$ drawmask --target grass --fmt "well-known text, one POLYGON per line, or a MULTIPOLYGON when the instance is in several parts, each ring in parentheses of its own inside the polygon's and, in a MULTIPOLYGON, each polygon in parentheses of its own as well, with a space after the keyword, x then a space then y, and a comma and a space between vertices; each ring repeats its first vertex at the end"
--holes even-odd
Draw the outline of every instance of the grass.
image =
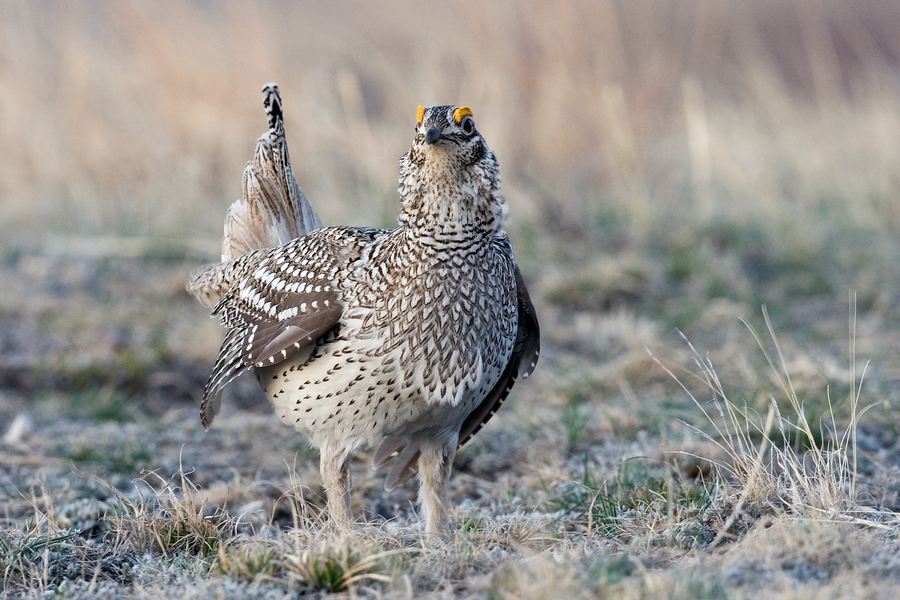
POLYGON ((896 542, 900 526, 900 353, 899 145, 900 8, 888 0, 719 3, 669 1, 438 3, 364 5, 303 2, 48 5, 9 2, 0 6, 0 146, 8 150, 0 162, 0 561, 2 597, 126 597, 619 598, 894 597, 900 587, 896 542), (511 238, 542 322, 542 360, 533 378, 517 385, 502 412, 458 457, 450 491, 457 506, 448 540, 434 545, 421 537, 412 485, 387 493, 363 454, 353 460, 354 510, 366 523, 341 536, 327 526, 314 451, 275 419, 253 381, 236 382, 208 434, 199 426, 195 406, 222 334, 184 292, 184 279, 198 264, 216 259, 224 209, 240 192, 240 173, 264 124, 257 89, 275 80, 283 93, 293 170, 325 222, 390 226, 396 219, 396 160, 408 147, 415 105, 467 103, 502 164, 511 238))
MULTIPOLYGON (((715 429, 715 436, 706 436, 722 449, 731 462, 725 467, 730 477, 736 479, 742 491, 736 510, 737 514, 748 498, 758 497, 769 501, 779 497, 792 511, 815 512, 830 516, 847 515, 856 509, 856 491, 857 461, 856 433, 860 417, 873 406, 861 407, 859 392, 863 375, 852 381, 848 400, 849 412, 844 429, 840 431, 829 389, 826 393, 829 420, 817 422, 810 417, 792 384, 790 374, 785 367, 785 359, 764 308, 764 315, 777 355, 777 363, 769 355, 757 334, 751 330, 779 382, 791 414, 783 414, 776 397, 770 396, 771 403, 764 422, 750 409, 730 401, 710 359, 702 359, 688 342, 706 385, 713 395, 715 412, 711 415, 689 391, 691 398, 715 429)), ((855 374, 855 304, 851 313, 850 372, 855 374)), ((672 374, 683 388, 688 389, 672 374)))

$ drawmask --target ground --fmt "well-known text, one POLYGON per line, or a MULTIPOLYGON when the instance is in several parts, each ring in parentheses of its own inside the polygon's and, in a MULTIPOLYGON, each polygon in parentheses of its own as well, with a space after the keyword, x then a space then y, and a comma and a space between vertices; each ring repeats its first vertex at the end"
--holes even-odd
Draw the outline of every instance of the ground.
MULTIPOLYGON (((265 597, 344 588, 375 596, 544 597, 564 587, 572 597, 597 594, 754 597, 763 590, 788 598, 811 593, 877 595, 900 589, 896 537, 900 524, 900 450, 896 404, 897 298, 865 307, 831 291, 766 305, 790 380, 814 435, 779 431, 799 422, 777 374, 782 368, 761 313, 733 298, 715 298, 694 319, 679 316, 696 298, 687 282, 627 256, 654 255, 649 247, 593 257, 608 270, 602 277, 556 280, 560 267, 523 260, 535 291, 544 334, 540 371, 516 387, 512 400, 457 458, 451 491, 456 508, 449 540, 435 544, 422 538, 413 483, 388 494, 365 452, 353 461, 354 510, 365 521, 351 537, 334 539, 324 522, 316 452, 274 416, 254 380, 241 381, 225 399, 224 411, 207 433, 200 427, 197 402, 221 332, 182 287, 195 261, 173 256, 88 256, 61 248, 54 253, 10 252, 3 261, 2 358, 3 387, 0 421, 8 424, 0 458, 5 525, 1 548, 6 592, 55 590, 63 594, 216 594, 265 597), (746 410, 758 428, 764 423, 771 395, 782 413, 752 481, 761 435, 742 422, 721 419, 716 410, 746 410), (860 406, 875 405, 857 419, 850 410, 850 350, 854 349, 860 406), (818 453, 836 464, 816 470, 814 447, 831 448, 818 453), (701 382, 714 371, 722 390, 701 382), (767 365, 763 348, 773 356, 775 370, 767 365), (828 393, 834 406, 834 423, 827 411, 828 393)), ((789 272, 762 285, 763 291, 785 285, 789 272)))
POLYGON ((97 3, 93 9, 0 7, 10 43, 0 49, 0 140, 10 151, 0 163, 0 583, 3 597, 150 597, 593 598, 878 598, 900 596, 900 209, 900 47, 900 11, 894 3, 752 2, 733 6, 696 2, 576 2, 552 10, 543 3, 390 3, 378 9, 264 1, 256 7, 159 2, 152 7, 97 3), (396 217, 396 161, 409 144, 416 104, 457 102, 471 105, 480 129, 500 159, 511 218, 509 233, 540 318, 543 350, 535 376, 517 384, 501 411, 456 458, 451 493, 455 507, 449 536, 437 541, 423 538, 412 483, 387 494, 365 451, 352 461, 353 507, 361 521, 351 534, 337 535, 328 524, 314 450, 276 418, 252 377, 232 385, 209 432, 199 422, 199 396, 224 332, 183 289, 190 271, 216 258, 224 209, 240 192, 240 171, 265 123, 256 90, 273 79, 281 86, 294 171, 325 222, 391 226, 396 217))

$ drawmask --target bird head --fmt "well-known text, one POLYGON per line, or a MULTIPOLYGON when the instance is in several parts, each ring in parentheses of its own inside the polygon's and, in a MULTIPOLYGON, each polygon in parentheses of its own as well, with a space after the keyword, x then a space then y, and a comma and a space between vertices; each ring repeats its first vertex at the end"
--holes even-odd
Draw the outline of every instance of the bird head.
POLYGON ((424 225, 432 218, 441 221, 441 227, 476 225, 497 232, 505 226, 506 206, 499 189, 499 167, 496 157, 476 128, 472 110, 468 106, 445 105, 430 107, 418 106, 415 138, 409 151, 401 160, 399 188, 404 209, 400 222, 408 226, 415 224, 424 225))
POLYGON ((488 150, 486 143, 475 127, 474 117, 471 109, 466 106, 447 105, 426 108, 419 105, 417 113, 416 139, 414 143, 424 154, 427 159, 440 160, 449 159, 461 166, 469 166, 483 159, 488 150))

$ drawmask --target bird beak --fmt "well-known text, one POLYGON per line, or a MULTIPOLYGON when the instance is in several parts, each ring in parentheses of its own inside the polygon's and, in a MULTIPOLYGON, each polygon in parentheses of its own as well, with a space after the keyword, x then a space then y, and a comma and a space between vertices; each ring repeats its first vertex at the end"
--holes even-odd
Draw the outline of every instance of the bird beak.
POLYGON ((435 127, 430 127, 426 132, 424 140, 426 144, 431 145, 444 138, 441 132, 435 127))

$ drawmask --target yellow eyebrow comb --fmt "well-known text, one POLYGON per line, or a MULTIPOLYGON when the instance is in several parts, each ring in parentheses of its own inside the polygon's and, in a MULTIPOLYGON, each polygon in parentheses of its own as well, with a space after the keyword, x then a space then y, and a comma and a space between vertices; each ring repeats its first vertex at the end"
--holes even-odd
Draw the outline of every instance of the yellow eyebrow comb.
POLYGON ((460 124, 462 120, 465 116, 474 116, 470 108, 466 106, 457 108, 454 112, 454 119, 456 124, 460 124))

